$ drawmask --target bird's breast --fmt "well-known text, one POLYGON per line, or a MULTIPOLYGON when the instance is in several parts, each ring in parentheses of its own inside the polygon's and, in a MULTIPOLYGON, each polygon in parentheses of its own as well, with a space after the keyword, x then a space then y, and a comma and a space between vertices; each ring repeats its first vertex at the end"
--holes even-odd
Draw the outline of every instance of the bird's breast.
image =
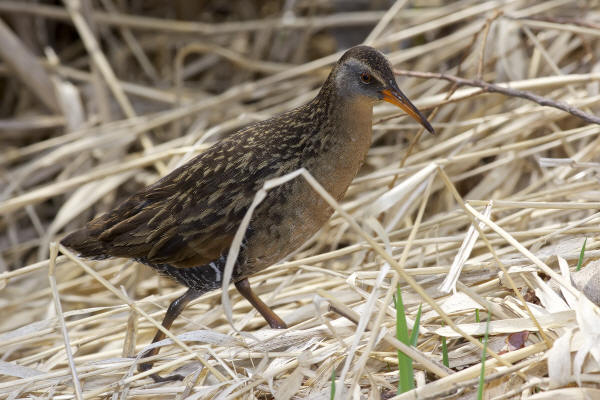
POLYGON ((341 200, 349 186, 361 167, 365 159, 371 143, 372 131, 372 104, 349 104, 331 117, 333 129, 322 152, 313 160, 309 160, 304 166, 335 199, 341 200))

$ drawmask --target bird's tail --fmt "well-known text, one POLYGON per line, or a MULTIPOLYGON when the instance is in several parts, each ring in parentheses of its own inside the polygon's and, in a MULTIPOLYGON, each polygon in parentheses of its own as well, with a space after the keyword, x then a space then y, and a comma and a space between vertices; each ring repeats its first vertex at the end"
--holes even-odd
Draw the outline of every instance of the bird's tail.
POLYGON ((90 233, 88 227, 82 228, 71 233, 61 240, 62 245, 76 251, 82 257, 99 259, 107 257, 106 243, 99 240, 90 233))

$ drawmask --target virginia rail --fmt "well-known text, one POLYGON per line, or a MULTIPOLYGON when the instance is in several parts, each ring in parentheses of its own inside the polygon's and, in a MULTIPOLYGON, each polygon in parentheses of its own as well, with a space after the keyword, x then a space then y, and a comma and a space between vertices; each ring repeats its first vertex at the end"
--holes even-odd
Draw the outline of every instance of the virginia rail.
MULTIPOLYGON (((433 129, 426 119, 398 88, 389 62, 382 53, 368 46, 357 46, 348 50, 336 64, 316 97, 307 104, 275 117, 240 129, 166 176, 135 194, 114 209, 90 221, 85 227, 70 234, 62 240, 62 244, 77 251, 80 256, 93 258, 120 257, 132 258, 155 269, 189 288, 186 293, 171 303, 162 323, 167 330, 189 302, 209 291, 221 288, 223 272, 229 247, 241 221, 253 200, 255 194, 268 179, 278 177, 302 167, 306 168, 335 199, 341 200, 364 160, 370 145, 372 133, 372 111, 374 103, 383 100, 398 106, 432 133, 433 129)), ((271 190, 254 213, 234 267, 233 280, 237 289, 262 315, 272 328, 286 328, 286 323, 253 293, 248 280, 249 276, 281 260, 315 234, 332 214, 333 209, 300 177, 271 190)), ((153 374, 155 381, 182 379, 178 374, 165 378, 153 374)), ((150 369, 153 363, 147 362, 139 365, 140 372, 150 369)), ((152 343, 164 339, 164 333, 157 331, 152 343)), ((156 348, 144 353, 145 357, 159 353, 156 348)))

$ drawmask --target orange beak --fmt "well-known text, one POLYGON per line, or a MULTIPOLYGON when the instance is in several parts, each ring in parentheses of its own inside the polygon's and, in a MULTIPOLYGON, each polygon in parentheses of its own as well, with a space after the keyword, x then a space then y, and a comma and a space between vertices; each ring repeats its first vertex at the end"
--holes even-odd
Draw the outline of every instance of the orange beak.
POLYGON ((421 113, 401 91, 397 88, 393 88, 391 89, 385 89, 381 91, 382 96, 383 94, 382 100, 388 102, 397 106, 419 123, 432 134, 436 134, 433 128, 427 120, 421 113))

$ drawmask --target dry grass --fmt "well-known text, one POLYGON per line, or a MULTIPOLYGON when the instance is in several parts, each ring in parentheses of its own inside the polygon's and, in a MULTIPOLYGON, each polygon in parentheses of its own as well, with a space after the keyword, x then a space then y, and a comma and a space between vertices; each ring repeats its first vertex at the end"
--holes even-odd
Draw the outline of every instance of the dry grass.
MULTIPOLYGON (((0 43, 9 43, 7 29, 16 29, 23 41, 36 43, 43 57, 31 55, 18 38, 0 65, 0 86, 5 94, 0 114, 0 398, 99 398, 330 399, 332 370, 336 369, 338 398, 401 399, 473 398, 477 390, 484 322, 475 324, 475 308, 492 315, 484 396, 491 399, 544 398, 582 394, 597 398, 599 389, 600 319, 599 310, 581 292, 598 304, 600 256, 600 125, 596 124, 600 108, 600 4, 595 0, 418 2, 422 7, 406 8, 401 0, 387 11, 342 12, 300 2, 285 14, 271 2, 256 10, 246 2, 234 2, 228 18, 245 22, 206 21, 214 10, 204 10, 205 22, 176 22, 165 17, 167 2, 149 2, 145 10, 127 9, 121 15, 112 0, 101 0, 93 10, 66 0, 67 7, 0 1, 0 17, 13 25, 0 28, 0 43), (148 344, 169 303, 185 290, 127 260, 81 261, 65 250, 54 262, 48 257, 59 250, 49 244, 142 186, 152 182, 236 128, 287 110, 312 98, 339 53, 334 54, 336 38, 344 41, 350 29, 365 32, 367 42, 384 50, 398 69, 400 86, 419 108, 427 110, 438 135, 421 134, 420 127, 385 103, 375 107, 374 142, 364 167, 328 224, 299 253, 253 277, 254 289, 292 326, 283 332, 266 329, 264 320, 233 289, 227 292, 232 308, 221 306, 221 292, 211 292, 192 304, 174 324, 171 336, 177 343, 163 347, 152 372, 137 374, 136 355, 148 344), (394 397, 398 380, 393 299, 397 283, 401 285, 410 325, 420 303, 424 304, 418 347, 406 350, 415 361, 417 390, 394 397), (189 375, 184 382, 154 384, 146 375, 176 371, 189 375), (22 27, 33 23, 57 35, 47 43, 22 27), (448 338, 451 370, 441 366, 441 335, 448 338), (528 331, 526 340, 506 352, 508 335, 528 331), (582 272, 574 273, 584 238, 588 237, 582 272), (54 86, 56 100, 45 91, 54 86), (409 71, 444 74, 424 76, 409 71)), ((193 20, 194 6, 181 0, 174 9, 193 20)))

